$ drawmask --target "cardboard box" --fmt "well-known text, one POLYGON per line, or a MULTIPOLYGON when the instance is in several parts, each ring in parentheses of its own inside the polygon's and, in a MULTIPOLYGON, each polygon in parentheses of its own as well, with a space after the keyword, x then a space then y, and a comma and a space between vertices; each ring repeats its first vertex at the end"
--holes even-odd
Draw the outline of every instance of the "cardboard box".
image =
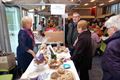
POLYGON ((8 71, 15 67, 16 65, 15 57, 14 53, 5 53, 5 54, 0 56, 0 70, 8 70, 8 71))
POLYGON ((64 31, 56 31, 54 32, 45 32, 45 36, 48 38, 48 42, 63 42, 64 44, 64 38, 65 40, 64 35, 64 31))

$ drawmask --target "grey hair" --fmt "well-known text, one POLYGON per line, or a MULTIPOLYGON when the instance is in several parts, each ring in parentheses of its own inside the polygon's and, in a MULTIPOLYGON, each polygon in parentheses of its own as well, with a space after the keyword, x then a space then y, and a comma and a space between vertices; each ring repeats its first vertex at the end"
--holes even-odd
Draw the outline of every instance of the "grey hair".
POLYGON ((115 27, 119 30, 120 30, 120 14, 118 15, 116 15, 109 18, 105 23, 106 28, 115 27))
POLYGON ((80 15, 78 12, 74 12, 73 15, 75 15, 80 16, 80 15))

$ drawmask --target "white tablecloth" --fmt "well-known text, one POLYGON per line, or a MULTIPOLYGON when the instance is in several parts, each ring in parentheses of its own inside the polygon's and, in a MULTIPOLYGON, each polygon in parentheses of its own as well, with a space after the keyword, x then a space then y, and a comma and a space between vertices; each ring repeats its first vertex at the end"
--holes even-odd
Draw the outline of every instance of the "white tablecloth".
MULTIPOLYGON (((40 80, 50 80, 50 74, 56 70, 54 69, 50 69, 48 65, 49 64, 44 64, 40 66, 36 66, 34 62, 34 58, 32 61, 25 72, 23 74, 21 77, 21 79, 28 79, 32 77, 41 76, 43 79, 40 80)), ((76 80, 80 80, 78 75, 76 69, 72 60, 66 62, 63 64, 67 64, 65 63, 70 64, 71 68, 70 68, 66 70, 70 70, 72 72, 75 79, 76 80)), ((56 56, 60 58, 61 57, 70 57, 70 54, 68 53, 61 53, 58 55, 56 56)), ((38 56, 39 52, 39 50, 37 54, 38 56)), ((59 66, 62 67, 63 67, 63 65, 59 66)))

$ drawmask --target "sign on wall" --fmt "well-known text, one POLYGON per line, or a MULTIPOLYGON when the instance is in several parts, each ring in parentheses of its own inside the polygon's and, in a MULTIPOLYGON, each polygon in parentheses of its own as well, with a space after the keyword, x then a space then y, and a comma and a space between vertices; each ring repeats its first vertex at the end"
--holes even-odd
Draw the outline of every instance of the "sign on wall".
POLYGON ((51 14, 54 15, 61 15, 65 14, 65 4, 51 4, 51 14))

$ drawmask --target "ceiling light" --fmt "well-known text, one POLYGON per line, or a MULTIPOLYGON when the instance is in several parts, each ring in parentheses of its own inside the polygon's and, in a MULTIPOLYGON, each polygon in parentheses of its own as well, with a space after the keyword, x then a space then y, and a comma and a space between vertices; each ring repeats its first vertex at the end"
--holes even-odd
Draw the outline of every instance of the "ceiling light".
POLYGON ((96 0, 92 0, 89 2, 94 2, 96 0))
POLYGON ((103 6, 104 4, 105 3, 101 3, 100 5, 99 3, 99 6, 103 6))
POLYGON ((71 0, 72 3, 74 0, 71 0))
POLYGON ((29 12, 33 12, 34 10, 35 9, 30 9, 29 12))
POLYGON ((96 8, 96 6, 92 7, 95 8, 96 8))
POLYGON ((7 2, 11 2, 13 0, 1 0, 6 3, 7 2))
POLYGON ((45 2, 43 0, 39 3, 42 4, 41 10, 44 10, 45 8, 45 2))
POLYGON ((116 0, 110 0, 107 2, 112 2, 116 0))
POLYGON ((87 6, 88 4, 89 3, 85 3, 84 6, 87 6))

